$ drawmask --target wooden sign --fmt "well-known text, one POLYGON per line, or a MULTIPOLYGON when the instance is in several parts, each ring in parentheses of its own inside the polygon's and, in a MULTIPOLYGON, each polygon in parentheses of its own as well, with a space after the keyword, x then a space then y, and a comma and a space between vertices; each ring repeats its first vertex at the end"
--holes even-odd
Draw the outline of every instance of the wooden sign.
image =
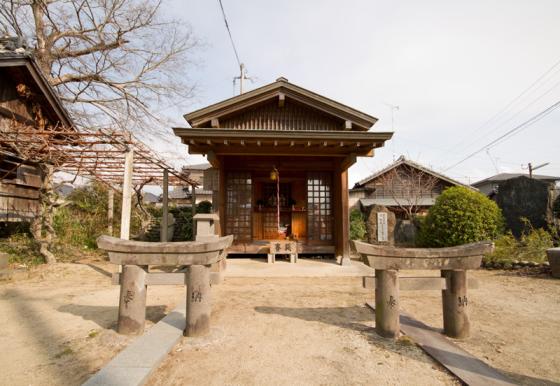
POLYGON ((270 254, 296 254, 297 252, 297 244, 295 241, 283 240, 276 240, 270 242, 270 254))
POLYGON ((377 241, 380 242, 387 242, 388 240, 388 230, 387 213, 382 212, 378 212, 377 215, 377 241))

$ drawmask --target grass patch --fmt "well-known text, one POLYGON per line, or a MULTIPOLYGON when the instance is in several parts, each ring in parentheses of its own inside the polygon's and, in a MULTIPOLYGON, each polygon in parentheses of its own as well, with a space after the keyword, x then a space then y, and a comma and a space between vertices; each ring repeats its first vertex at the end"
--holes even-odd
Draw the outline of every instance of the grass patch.
POLYGON ((55 355, 54 358, 59 359, 65 356, 73 354, 75 352, 69 347, 65 347, 64 350, 63 350, 55 355))
POLYGON ((94 329, 92 330, 90 330, 88 334, 88 338, 91 339, 95 337, 99 334, 99 331, 94 329))

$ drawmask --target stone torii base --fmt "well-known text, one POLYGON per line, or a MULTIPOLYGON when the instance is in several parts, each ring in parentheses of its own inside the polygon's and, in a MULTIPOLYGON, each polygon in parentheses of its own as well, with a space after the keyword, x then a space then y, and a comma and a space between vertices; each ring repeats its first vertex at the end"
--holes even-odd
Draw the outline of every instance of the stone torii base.
POLYGON ((211 307, 210 278, 210 265, 220 262, 225 256, 225 250, 232 244, 233 236, 229 235, 210 242, 148 242, 132 241, 106 236, 100 236, 97 241, 99 248, 108 252, 111 263, 124 266, 119 279, 121 286, 119 304, 118 332, 124 334, 141 334, 144 330, 146 311, 146 303, 147 285, 154 284, 180 284, 187 285, 186 312, 186 325, 184 336, 203 336, 209 332, 211 307), (178 266, 186 266, 186 272, 164 273, 148 273, 147 269, 148 265, 178 266))
POLYGON ((369 266, 375 269, 375 284, 375 308, 376 332, 382 337, 397 338, 400 331, 399 317, 400 299, 399 295, 400 287, 398 271, 403 269, 416 270, 441 270, 441 277, 403 278, 403 286, 408 290, 442 289, 444 332, 447 336, 460 339, 468 337, 470 333, 470 325, 468 313, 467 280, 467 270, 479 268, 483 255, 491 253, 494 247, 492 242, 483 242, 445 248, 401 248, 369 244, 358 241, 352 241, 353 247, 362 257, 369 266))

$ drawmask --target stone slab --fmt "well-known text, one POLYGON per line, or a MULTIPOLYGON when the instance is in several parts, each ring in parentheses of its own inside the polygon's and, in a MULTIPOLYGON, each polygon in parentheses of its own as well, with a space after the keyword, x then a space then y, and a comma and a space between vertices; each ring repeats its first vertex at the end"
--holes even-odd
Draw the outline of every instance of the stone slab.
MULTIPOLYGON (((438 331, 415 319, 401 310, 400 317, 400 323, 401 331, 408 336, 423 350, 466 384, 472 386, 507 386, 515 385, 517 384, 481 360, 475 357, 448 339, 438 331)), ((372 301, 365 304, 374 311, 376 306, 372 301)))
POLYGON ((143 335, 133 342, 90 379, 83 384, 90 386, 110 385, 117 386, 132 386, 143 385, 147 380, 152 371, 159 366, 162 361, 182 337, 186 322, 185 306, 180 306, 174 310, 151 328, 143 335))

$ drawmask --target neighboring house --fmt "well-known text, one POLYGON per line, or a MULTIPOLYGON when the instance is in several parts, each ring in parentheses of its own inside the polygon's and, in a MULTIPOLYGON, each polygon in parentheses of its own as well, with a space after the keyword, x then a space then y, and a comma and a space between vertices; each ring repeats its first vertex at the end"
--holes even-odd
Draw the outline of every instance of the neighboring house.
MULTIPOLYGON (((73 124, 62 103, 48 83, 34 59, 22 46, 21 41, 17 38, 0 38, 0 132, 13 130, 13 125, 22 125, 38 131, 43 127, 51 127, 72 128, 73 124)), ((42 176, 39 167, 35 164, 25 162, 19 157, 16 148, 8 141, 0 141, 0 222, 8 222, 31 221, 39 212, 40 207, 39 198, 39 189, 42 184, 42 176)))
POLYGON ((495 201, 502 211, 506 224, 506 228, 512 232, 514 236, 519 237, 527 230, 527 220, 533 228, 545 228, 550 226, 554 223, 553 212, 553 204, 558 194, 557 182, 560 181, 560 177, 534 174, 530 177, 526 174, 518 173, 501 173, 473 184, 483 193, 495 201))
MULTIPOLYGON (((523 176, 528 177, 530 176, 528 174, 518 173, 502 173, 492 176, 472 184, 472 186, 477 188, 482 193, 488 196, 492 197, 498 192, 500 184, 511 179, 523 176)), ((560 177, 555 176, 539 175, 533 174, 531 179, 539 180, 548 183, 554 184, 558 181, 560 181, 560 177)))
POLYGON ((143 202, 147 204, 156 204, 160 202, 161 202, 160 196, 157 195, 150 192, 143 191, 143 202))
POLYGON ((349 203, 351 207, 378 205, 387 207, 396 214, 397 218, 405 218, 414 213, 424 213, 435 203, 435 199, 440 195, 445 188, 452 186, 464 186, 472 189, 471 187, 432 170, 415 162, 408 160, 402 155, 398 160, 372 175, 356 183, 349 193, 350 198, 349 203))
MULTIPOLYGON (((213 167, 208 163, 203 163, 201 164, 196 164, 184 166, 182 169, 182 173, 188 173, 190 179, 200 184, 195 189, 195 203, 197 204, 203 201, 207 201, 212 202, 212 190, 204 190, 203 186, 204 184, 204 175, 213 167)), ((169 202, 178 205, 192 205, 192 201, 193 191, 191 186, 175 186, 169 193, 169 202)))
MULTIPOLYGON (((197 204, 203 201, 213 202, 212 195, 212 190, 205 189, 205 176, 211 175, 215 171, 210 163, 203 163, 201 164, 196 164, 184 166, 182 169, 183 173, 188 173, 189 178, 193 180, 199 184, 195 190, 195 201, 197 204)), ((192 190, 188 193, 189 203, 191 199, 192 190)))

